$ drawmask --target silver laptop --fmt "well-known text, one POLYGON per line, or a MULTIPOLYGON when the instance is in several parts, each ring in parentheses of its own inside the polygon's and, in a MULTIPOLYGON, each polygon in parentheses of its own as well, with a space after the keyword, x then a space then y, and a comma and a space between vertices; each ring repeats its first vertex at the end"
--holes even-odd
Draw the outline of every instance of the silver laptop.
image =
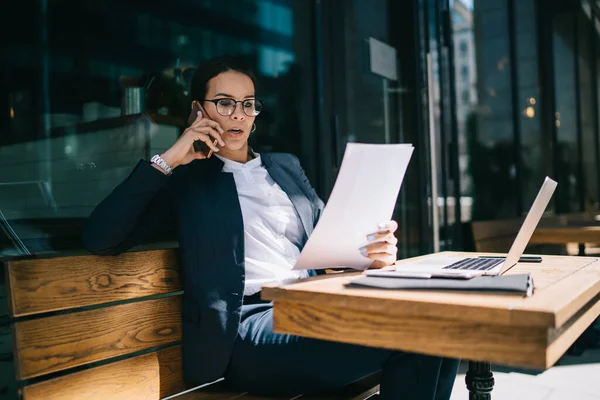
POLYGON ((511 247, 506 257, 496 258, 475 257, 471 258, 444 256, 432 257, 419 261, 397 265, 393 270, 367 270, 362 273, 372 276, 423 278, 434 278, 438 277, 467 279, 473 277, 483 275, 501 275, 514 266, 519 260, 541 218, 557 186, 557 182, 547 177, 544 182, 511 247))

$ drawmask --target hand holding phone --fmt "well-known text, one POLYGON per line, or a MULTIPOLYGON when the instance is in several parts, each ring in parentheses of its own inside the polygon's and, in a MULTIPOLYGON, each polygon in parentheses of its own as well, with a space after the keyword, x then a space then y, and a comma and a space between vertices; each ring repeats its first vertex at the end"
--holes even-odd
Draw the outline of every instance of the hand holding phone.
MULTIPOLYGON (((212 142, 212 148, 209 144, 202 140, 198 140, 194 142, 193 147, 196 152, 200 152, 206 156, 205 158, 209 158, 212 156, 213 152, 218 151, 217 142, 223 147, 225 142, 219 143, 219 139, 215 138, 212 142)), ((192 125, 199 120, 205 119, 214 122, 208 118, 206 111, 195 99, 192 103, 192 114, 195 112, 196 116, 194 120, 191 124, 192 125)), ((224 130, 220 129, 219 133, 222 134, 224 130)), ((215 122, 215 124, 219 124, 215 122)))
POLYGON ((220 135, 225 132, 216 121, 204 117, 205 114, 201 111, 199 104, 195 101, 196 107, 191 110, 196 114, 195 118, 189 127, 183 133, 170 149, 161 155, 161 158, 173 169, 178 166, 187 164, 192 161, 198 159, 204 159, 210 157, 212 153, 220 151, 217 145, 224 147, 225 143, 220 135))

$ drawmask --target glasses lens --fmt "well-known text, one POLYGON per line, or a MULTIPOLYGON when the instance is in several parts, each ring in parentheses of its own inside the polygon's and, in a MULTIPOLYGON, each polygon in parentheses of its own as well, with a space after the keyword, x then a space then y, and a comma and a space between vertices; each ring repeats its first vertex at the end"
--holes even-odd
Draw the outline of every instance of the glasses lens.
POLYGON ((262 102, 259 100, 252 99, 254 100, 248 100, 243 102, 243 109, 246 115, 251 116, 257 116, 262 110, 262 102))
POLYGON ((224 116, 228 116, 232 114, 234 110, 235 106, 235 102, 233 100, 229 99, 222 99, 217 102, 217 112, 222 115, 224 116))

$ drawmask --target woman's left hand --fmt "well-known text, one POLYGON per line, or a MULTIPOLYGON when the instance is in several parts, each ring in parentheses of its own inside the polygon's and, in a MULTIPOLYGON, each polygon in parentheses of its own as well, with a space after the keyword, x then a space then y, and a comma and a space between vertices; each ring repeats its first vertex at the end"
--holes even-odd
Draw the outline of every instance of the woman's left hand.
POLYGON ((368 244, 360 249, 362 255, 373 260, 374 260, 370 268, 380 268, 394 264, 397 260, 397 243, 398 241, 394 234, 398 227, 398 224, 393 220, 387 223, 379 225, 380 230, 368 235, 367 238, 368 244))

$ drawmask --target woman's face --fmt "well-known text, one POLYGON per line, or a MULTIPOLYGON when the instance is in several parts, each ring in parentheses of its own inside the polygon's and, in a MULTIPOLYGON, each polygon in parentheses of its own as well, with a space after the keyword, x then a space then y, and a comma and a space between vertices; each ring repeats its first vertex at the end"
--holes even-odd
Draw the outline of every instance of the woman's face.
MULTIPOLYGON (((223 130, 225 131, 222 136, 228 150, 240 150, 246 143, 250 134, 255 118, 247 115, 243 109, 243 103, 236 103, 234 113, 228 116, 221 115, 217 110, 217 104, 206 101, 202 104, 209 118, 219 123, 223 130)), ((205 99, 208 100, 229 99, 237 101, 255 100, 255 89, 252 80, 245 74, 235 71, 226 71, 211 79, 208 83, 205 99)))

